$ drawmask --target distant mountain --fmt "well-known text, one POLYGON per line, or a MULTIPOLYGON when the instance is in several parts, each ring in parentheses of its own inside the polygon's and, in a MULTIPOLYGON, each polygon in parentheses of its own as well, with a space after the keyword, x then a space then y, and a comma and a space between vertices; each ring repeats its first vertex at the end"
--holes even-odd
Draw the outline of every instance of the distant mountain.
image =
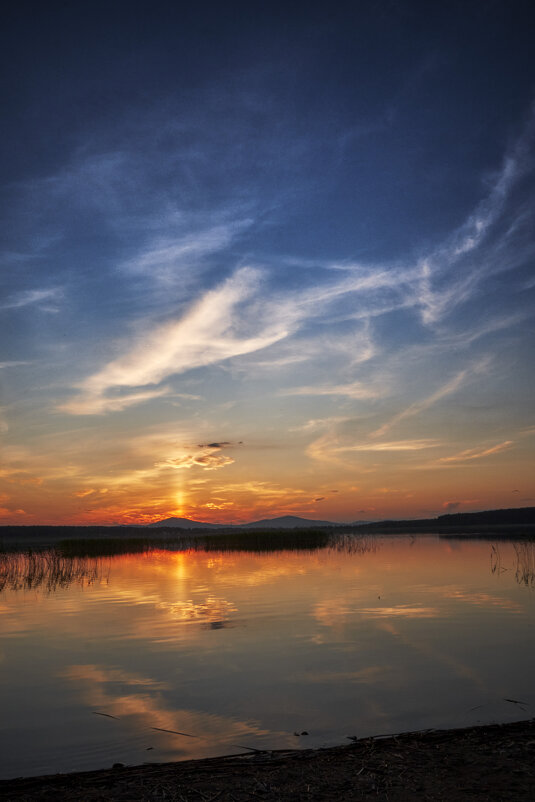
POLYGON ((288 529, 333 526, 338 526, 341 524, 328 521, 323 521, 303 518, 295 516, 283 516, 270 519, 264 519, 241 525, 241 528, 251 529, 256 528, 261 528, 288 529))
POLYGON ((169 528, 207 530, 287 529, 327 527, 353 527, 362 531, 398 530, 437 531, 444 527, 515 525, 535 525, 535 507, 483 511, 472 513, 462 513, 444 514, 432 519, 365 521, 356 521, 352 523, 336 522, 303 518, 296 516, 284 516, 259 520, 244 524, 205 523, 184 518, 170 518, 147 525, 151 528, 169 528))
POLYGON ((261 520, 239 525, 240 524, 209 523, 196 521, 185 518, 178 518, 172 517, 146 525, 150 528, 158 528, 167 527, 187 529, 209 529, 213 530, 230 529, 289 529, 334 526, 339 526, 340 524, 328 521, 322 521, 303 518, 295 516, 284 516, 280 517, 261 520))
POLYGON ((146 528, 155 528, 168 527, 188 529, 219 529, 225 526, 224 524, 213 524, 192 520, 185 518, 170 517, 166 519, 148 524, 146 528))

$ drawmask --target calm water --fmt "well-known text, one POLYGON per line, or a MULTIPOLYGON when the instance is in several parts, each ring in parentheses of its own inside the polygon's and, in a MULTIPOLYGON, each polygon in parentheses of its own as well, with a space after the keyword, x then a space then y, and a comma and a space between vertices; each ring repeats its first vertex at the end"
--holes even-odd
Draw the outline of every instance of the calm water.
POLYGON ((116 762, 162 761, 240 752, 240 747, 275 748, 319 746, 347 742, 345 737, 527 718, 534 714, 535 633, 534 544, 447 540, 431 537, 379 539, 365 542, 355 551, 327 548, 313 552, 289 551, 271 553, 168 551, 68 562, 53 566, 19 557, 0 557, 0 617, 1 773, 3 777, 107 767, 116 762))

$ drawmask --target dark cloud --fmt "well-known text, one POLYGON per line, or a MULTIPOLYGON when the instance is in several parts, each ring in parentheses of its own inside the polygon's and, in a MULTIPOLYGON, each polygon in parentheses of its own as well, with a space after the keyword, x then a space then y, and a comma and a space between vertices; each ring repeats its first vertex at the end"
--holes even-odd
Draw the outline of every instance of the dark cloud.
POLYGON ((205 444, 198 444, 198 448, 202 448, 219 449, 227 447, 232 447, 236 445, 239 445, 243 444, 243 441, 234 442, 228 441, 218 441, 205 444))
POLYGON ((461 503, 460 501, 452 501, 448 502, 444 502, 443 507, 445 509, 448 511, 452 511, 457 509, 460 507, 461 503))
POLYGON ((320 502, 326 499, 324 498, 326 497, 319 497, 314 499, 315 502, 320 502))

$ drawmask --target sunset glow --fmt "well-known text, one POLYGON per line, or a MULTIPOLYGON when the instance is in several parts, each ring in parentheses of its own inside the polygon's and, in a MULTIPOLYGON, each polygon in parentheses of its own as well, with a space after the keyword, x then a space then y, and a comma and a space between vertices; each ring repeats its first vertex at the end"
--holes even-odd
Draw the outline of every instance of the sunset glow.
POLYGON ((0 379, 0 524, 143 524, 174 516, 200 521, 237 523, 288 514, 321 520, 350 522, 535 505, 533 347, 535 297, 534 66, 526 20, 503 4, 475 4, 458 15, 447 6, 416 14, 415 5, 354 4, 353 11, 311 3, 310 15, 276 6, 236 15, 215 4, 210 14, 164 4, 147 14, 100 14, 98 3, 81 22, 61 5, 12 12, 3 53, 15 70, 7 104, 4 157, 0 379))

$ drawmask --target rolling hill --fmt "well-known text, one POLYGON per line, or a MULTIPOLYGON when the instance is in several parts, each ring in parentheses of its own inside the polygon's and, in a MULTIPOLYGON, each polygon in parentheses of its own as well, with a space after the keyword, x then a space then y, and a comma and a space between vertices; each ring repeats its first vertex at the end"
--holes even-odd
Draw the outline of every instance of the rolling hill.
POLYGON ((178 518, 172 517, 146 525, 150 528, 173 527, 187 529, 259 529, 289 529, 334 526, 339 526, 339 523, 302 518, 297 516, 283 516, 269 519, 263 519, 244 524, 216 524, 201 522, 185 518, 178 518))

